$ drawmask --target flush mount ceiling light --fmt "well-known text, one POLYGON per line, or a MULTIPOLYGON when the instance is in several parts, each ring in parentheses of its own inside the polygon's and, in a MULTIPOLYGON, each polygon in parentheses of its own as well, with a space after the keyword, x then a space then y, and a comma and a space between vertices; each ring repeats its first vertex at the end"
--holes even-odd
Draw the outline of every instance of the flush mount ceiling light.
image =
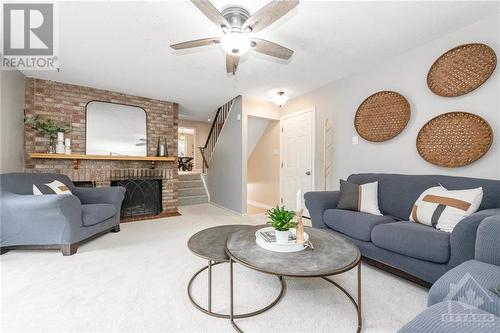
POLYGON ((273 96, 273 101, 277 106, 281 107, 287 102, 288 98, 285 93, 284 91, 278 91, 274 97, 273 96))
POLYGON ((271 2, 253 15, 251 15, 246 9, 239 6, 230 6, 224 9, 221 14, 208 0, 190 0, 205 16, 222 29, 224 36, 218 37, 206 38, 184 42, 171 45, 173 49, 178 50, 211 45, 216 44, 220 44, 226 53, 226 71, 234 75, 237 69, 239 62, 239 57, 251 49, 270 56, 287 60, 292 56, 293 51, 287 48, 269 41, 257 38, 253 38, 252 34, 257 32, 267 27, 286 14, 298 5, 299 0, 276 0, 271 2))

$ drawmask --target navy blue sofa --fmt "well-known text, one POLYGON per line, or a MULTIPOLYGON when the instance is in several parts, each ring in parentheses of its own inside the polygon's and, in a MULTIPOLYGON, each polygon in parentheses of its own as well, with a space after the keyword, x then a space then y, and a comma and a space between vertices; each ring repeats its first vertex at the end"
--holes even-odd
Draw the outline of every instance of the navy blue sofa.
POLYGON ((313 227, 330 229, 343 235, 358 246, 364 258, 369 262, 380 266, 402 276, 424 285, 429 286, 449 270, 474 257, 477 228, 483 219, 500 214, 500 181, 483 179, 436 175, 363 174, 354 174, 347 178, 349 182, 360 184, 378 181, 378 196, 379 208, 384 216, 380 216, 352 211, 336 209, 340 191, 309 192, 305 194, 305 203, 311 217, 313 227), (408 221, 413 206, 416 200, 423 191, 439 184, 450 190, 466 189, 482 187, 484 192, 482 203, 478 211, 460 222, 451 233, 438 230, 428 226, 408 221))

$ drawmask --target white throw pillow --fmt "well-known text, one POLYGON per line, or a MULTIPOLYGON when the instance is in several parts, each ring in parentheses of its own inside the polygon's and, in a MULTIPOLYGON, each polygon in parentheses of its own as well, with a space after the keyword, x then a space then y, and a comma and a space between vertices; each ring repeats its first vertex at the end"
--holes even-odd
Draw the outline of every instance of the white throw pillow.
POLYGON ((461 220, 477 211, 481 203, 483 195, 483 190, 481 187, 472 189, 462 190, 448 190, 442 186, 437 186, 425 190, 418 198, 413 207, 410 217, 410 221, 425 224, 446 232, 451 232, 454 228, 461 220))
POLYGON ((372 214, 381 216, 382 215, 379 209, 378 202, 378 182, 373 182, 365 184, 359 186, 359 211, 372 214))
POLYGON ((72 194, 72 193, 67 186, 63 183, 57 180, 54 180, 53 182, 46 184, 34 184, 33 187, 33 193, 34 195, 55 194, 72 194))

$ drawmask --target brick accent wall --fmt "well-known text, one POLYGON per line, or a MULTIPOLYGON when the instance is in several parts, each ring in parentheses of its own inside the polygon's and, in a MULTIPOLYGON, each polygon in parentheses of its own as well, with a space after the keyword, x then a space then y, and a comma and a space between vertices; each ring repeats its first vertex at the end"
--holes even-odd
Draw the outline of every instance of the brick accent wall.
POLYGON ((155 170, 151 170, 150 162, 104 161, 80 161, 78 169, 73 169, 71 160, 29 159, 29 153, 36 152, 41 153, 46 152, 49 139, 31 128, 30 121, 35 115, 39 115, 41 119, 52 119, 58 121, 70 123, 74 129, 65 136, 70 137, 72 142, 72 152, 76 154, 85 154, 86 104, 93 100, 125 104, 142 107, 147 112, 147 156, 156 156, 158 136, 166 137, 169 156, 177 155, 178 104, 170 102, 152 99, 87 87, 31 78, 26 78, 25 91, 26 114, 25 135, 25 172, 55 172, 65 174, 75 181, 96 181, 99 186, 108 186, 111 180, 133 177, 161 176, 163 180, 163 186, 162 196, 164 213, 177 213, 177 166, 175 162, 155 162, 155 170))

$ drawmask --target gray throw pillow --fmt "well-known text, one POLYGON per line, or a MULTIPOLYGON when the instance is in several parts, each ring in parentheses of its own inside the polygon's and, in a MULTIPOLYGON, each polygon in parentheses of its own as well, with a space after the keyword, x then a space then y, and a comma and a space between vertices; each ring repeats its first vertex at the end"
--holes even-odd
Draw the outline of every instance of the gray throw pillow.
POLYGON ((342 209, 349 210, 358 211, 358 203, 359 189, 359 185, 345 181, 346 180, 340 180, 340 195, 339 200, 337 205, 337 209, 342 209))

